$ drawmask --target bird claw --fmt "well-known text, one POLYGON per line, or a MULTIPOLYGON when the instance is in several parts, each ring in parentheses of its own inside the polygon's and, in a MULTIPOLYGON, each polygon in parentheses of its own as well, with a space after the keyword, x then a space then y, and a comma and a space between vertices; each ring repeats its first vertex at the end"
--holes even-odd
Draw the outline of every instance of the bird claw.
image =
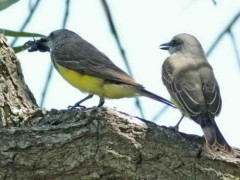
POLYGON ((168 128, 174 131, 175 132, 179 132, 179 126, 177 125, 175 126, 169 126, 168 128))
POLYGON ((75 105, 73 106, 69 105, 68 108, 68 110, 79 109, 86 109, 86 107, 81 105, 75 105))

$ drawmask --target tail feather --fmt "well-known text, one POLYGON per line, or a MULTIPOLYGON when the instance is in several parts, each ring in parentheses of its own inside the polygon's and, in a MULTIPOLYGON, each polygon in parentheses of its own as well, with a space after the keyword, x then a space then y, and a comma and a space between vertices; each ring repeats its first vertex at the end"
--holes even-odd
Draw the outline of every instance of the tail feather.
POLYGON ((204 133, 204 136, 208 147, 214 152, 218 152, 220 151, 225 153, 229 153, 233 154, 234 153, 232 148, 231 147, 226 141, 221 133, 214 120, 210 120, 209 118, 203 118, 202 122, 201 123, 201 127, 204 133))
POLYGON ((150 98, 157 101, 161 102, 174 108, 176 108, 173 103, 164 98, 153 93, 144 89, 140 89, 138 93, 143 96, 150 98))

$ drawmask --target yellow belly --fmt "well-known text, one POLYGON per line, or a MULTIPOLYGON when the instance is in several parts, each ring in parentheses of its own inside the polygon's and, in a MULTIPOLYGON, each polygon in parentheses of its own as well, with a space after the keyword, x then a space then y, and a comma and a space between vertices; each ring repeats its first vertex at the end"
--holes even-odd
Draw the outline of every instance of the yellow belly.
POLYGON ((131 97, 136 96, 134 89, 127 86, 119 85, 110 83, 106 83, 103 79, 91 76, 86 75, 82 75, 79 73, 59 65, 55 63, 56 68, 63 78, 73 86, 84 92, 87 92, 92 94, 96 94, 103 97, 115 99, 127 97, 131 97))
POLYGON ((115 84, 105 83, 103 87, 104 95, 104 97, 115 99, 117 99, 127 97, 132 97, 137 96, 137 95, 134 89, 123 85, 119 85, 115 84))

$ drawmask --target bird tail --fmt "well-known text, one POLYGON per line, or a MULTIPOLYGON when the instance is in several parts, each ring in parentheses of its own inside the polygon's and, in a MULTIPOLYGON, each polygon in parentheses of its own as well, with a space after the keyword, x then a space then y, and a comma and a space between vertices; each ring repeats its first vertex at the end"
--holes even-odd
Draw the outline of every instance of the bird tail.
POLYGON ((220 131, 215 121, 208 118, 203 118, 202 122, 201 123, 201 127, 204 133, 204 135, 206 142, 207 146, 214 152, 219 152, 219 151, 230 154, 234 154, 234 152, 230 145, 227 143, 220 131))
POLYGON ((138 94, 139 94, 146 97, 150 98, 157 101, 161 102, 174 108, 176 108, 173 103, 164 98, 153 93, 144 89, 139 89, 138 94))

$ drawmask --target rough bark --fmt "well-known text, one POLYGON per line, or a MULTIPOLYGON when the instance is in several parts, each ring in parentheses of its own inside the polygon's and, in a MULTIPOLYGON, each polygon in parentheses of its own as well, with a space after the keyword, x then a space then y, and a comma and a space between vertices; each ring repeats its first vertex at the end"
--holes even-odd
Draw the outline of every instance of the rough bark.
POLYGON ((7 80, 16 84, 23 83, 17 86, 12 85, 11 93, 22 100, 20 101, 13 98, 5 98, 5 91, 1 91, 1 109, 6 103, 11 111, 13 107, 19 107, 20 114, 8 114, 0 117, 2 121, 12 122, 12 118, 15 119, 19 116, 20 127, 12 127, 13 123, 4 128, 0 126, 0 179, 9 180, 75 180, 84 179, 88 180, 103 179, 164 179, 162 180, 185 179, 208 180, 215 179, 240 179, 240 159, 226 156, 214 156, 209 153, 205 147, 204 139, 201 137, 177 133, 165 127, 160 127, 155 124, 105 107, 99 108, 72 110, 73 111, 61 110, 52 110, 49 112, 43 112, 38 110, 33 97, 24 83, 21 72, 19 71, 17 76, 13 76, 15 70, 3 76, 4 68, 9 68, 1 64, 11 64, 6 60, 12 62, 12 67, 19 67, 19 64, 12 52, 4 42, 5 51, 1 50, 2 46, 0 46, 0 57, 1 70, 0 74, 6 81, 0 83, 7 84, 7 80), (28 119, 23 121, 22 115, 27 114, 28 119), (1 52, 6 52, 5 57, 1 52))
POLYGON ((21 69, 20 64, 13 50, 7 46, 6 39, 1 33, 0 35, 0 119, 1 117, 0 126, 1 127, 12 124, 13 125, 18 125, 26 119, 36 111, 37 106, 34 98, 32 94, 29 90, 26 84, 25 84, 21 69))

